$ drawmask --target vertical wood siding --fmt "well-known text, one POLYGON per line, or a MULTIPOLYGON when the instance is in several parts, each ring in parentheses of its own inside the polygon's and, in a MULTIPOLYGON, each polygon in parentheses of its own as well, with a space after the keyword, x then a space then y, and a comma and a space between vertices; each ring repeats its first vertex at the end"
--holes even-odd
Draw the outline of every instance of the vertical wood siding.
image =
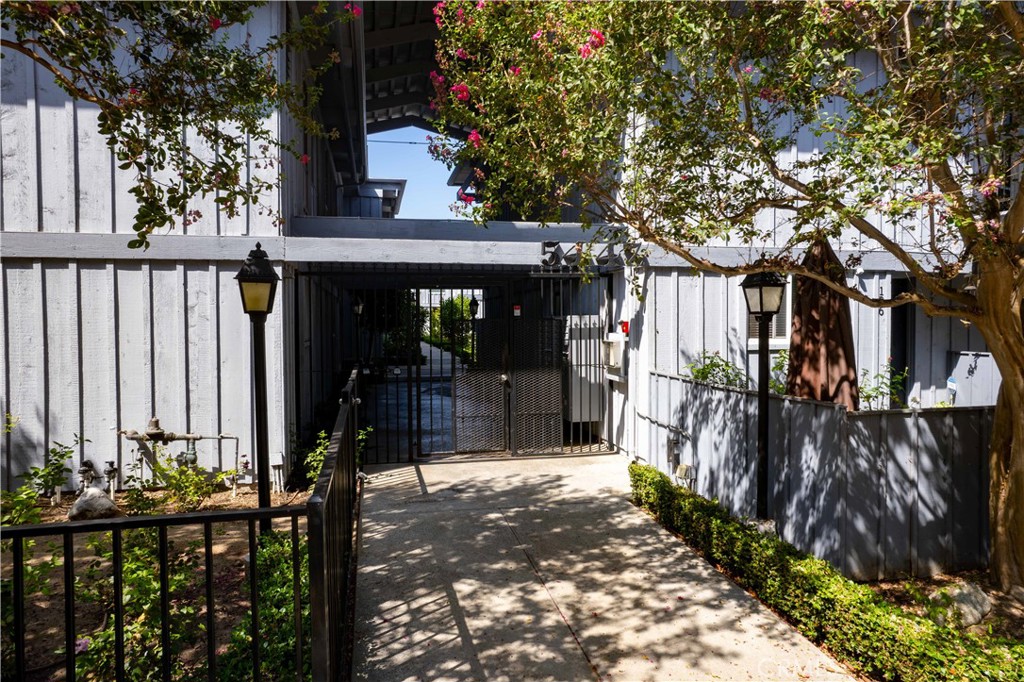
MULTIPOLYGON (((241 437, 241 453, 253 453, 250 324, 241 308, 235 276, 238 262, 151 263, 4 259, 0 268, 3 284, 3 410, 19 418, 17 427, 0 441, 3 486, 10 488, 21 483, 16 477, 38 464, 53 441, 70 444, 76 434, 87 440, 74 454, 71 465, 75 470, 82 459, 90 459, 99 470, 105 461, 114 459, 125 474, 134 444, 116 436, 117 428, 144 430, 151 416, 159 416, 164 430, 214 436, 227 432, 241 437)), ((289 407, 283 373, 285 355, 292 353, 290 340, 282 333, 284 316, 278 307, 267 321, 270 452, 288 452, 289 407)), ((198 444, 199 464, 214 470, 233 468, 234 445, 205 439, 198 444)), ((293 279, 286 279, 279 288, 279 303, 292 297, 293 279)), ((184 449, 182 442, 169 445, 172 454, 184 449)))
MULTIPOLYGON (((56 85, 51 75, 20 54, 5 50, 0 67, 0 152, 3 190, 0 200, 0 231, 87 232, 116 232, 131 235, 136 203, 129 191, 133 175, 117 168, 111 152, 97 129, 98 108, 88 103, 74 101, 56 85)), ((243 207, 238 217, 230 218, 216 207, 212 197, 194 199, 188 207, 202 211, 203 219, 186 229, 179 223, 174 230, 190 234, 221 235, 280 235, 280 230, 271 213, 282 210, 280 192, 275 189, 262 198, 262 206, 243 207)), ((231 40, 238 45, 247 39, 255 46, 282 30, 285 3, 271 3, 255 10, 253 19, 245 26, 229 26, 231 40)), ((261 150, 251 147, 247 177, 273 178, 280 167, 280 159, 263 159, 261 150)), ((280 113, 272 112, 265 121, 268 130, 280 133, 280 113)), ((200 155, 210 157, 215 151, 200 148, 200 155)))

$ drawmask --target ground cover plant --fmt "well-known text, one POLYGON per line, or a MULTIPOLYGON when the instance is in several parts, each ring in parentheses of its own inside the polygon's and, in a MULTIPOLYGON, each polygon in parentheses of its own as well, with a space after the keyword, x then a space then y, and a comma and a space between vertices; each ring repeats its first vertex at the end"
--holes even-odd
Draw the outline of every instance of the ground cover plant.
POLYGON ((665 475, 651 466, 631 463, 629 473, 634 503, 652 513, 666 528, 681 535, 687 543, 811 639, 858 672, 876 679, 922 682, 944 680, 987 680, 1006 682, 1024 680, 1024 642, 977 635, 961 631, 955 625, 939 626, 927 618, 906 612, 880 598, 869 587, 847 580, 826 562, 803 553, 777 538, 765 535, 730 514, 714 500, 708 500, 675 484, 665 475))

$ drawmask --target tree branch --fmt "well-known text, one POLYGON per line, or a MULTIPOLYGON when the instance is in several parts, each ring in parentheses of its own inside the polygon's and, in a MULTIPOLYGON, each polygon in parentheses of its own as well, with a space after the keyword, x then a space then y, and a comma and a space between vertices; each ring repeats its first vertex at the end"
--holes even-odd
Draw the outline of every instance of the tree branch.
POLYGON ((1024 18, 1019 11, 1015 8, 1016 3, 1008 0, 1003 0, 997 3, 997 7, 1000 15, 1007 26, 1013 39, 1021 53, 1024 54, 1024 18))
POLYGON ((65 86, 68 91, 74 93, 77 98, 99 105, 109 104, 106 100, 84 90, 76 85, 56 66, 44 57, 18 42, 0 38, 0 47, 7 48, 22 54, 52 73, 58 82, 65 86))
MULTIPOLYGON (((840 294, 859 303, 876 309, 893 308, 908 304, 920 305, 928 315, 951 317, 974 322, 981 318, 980 312, 976 308, 967 306, 940 305, 916 292, 905 292, 892 299, 880 299, 869 296, 857 289, 834 281, 826 274, 810 270, 801 265, 786 265, 785 272, 809 278, 821 283, 840 294)), ((723 266, 707 259, 696 256, 689 250, 670 240, 665 239, 648 227, 637 230, 642 238, 680 257, 697 269, 727 276, 738 276, 772 269, 771 266, 753 264, 741 266, 723 266)), ((965 295, 961 297, 973 302, 974 298, 965 295)))

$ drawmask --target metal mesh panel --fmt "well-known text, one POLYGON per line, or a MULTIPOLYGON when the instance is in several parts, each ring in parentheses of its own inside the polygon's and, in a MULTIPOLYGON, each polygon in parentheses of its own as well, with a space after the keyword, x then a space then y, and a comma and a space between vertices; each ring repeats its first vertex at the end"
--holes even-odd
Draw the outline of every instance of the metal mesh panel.
POLYGON ((477 337, 475 344, 475 362, 472 367, 465 368, 455 378, 454 387, 455 435, 455 452, 494 451, 507 449, 505 422, 505 388, 501 380, 502 368, 502 353, 504 346, 504 322, 499 319, 474 321, 474 327, 477 337))
POLYGON ((563 329, 563 321, 554 319, 536 320, 520 319, 513 323, 513 350, 515 371, 513 380, 515 451, 520 453, 550 452, 562 447, 562 380, 561 376, 563 329))
POLYGON ((501 382, 500 371, 471 369, 456 377, 455 386, 455 452, 492 451, 506 449, 504 421, 504 387, 501 382))

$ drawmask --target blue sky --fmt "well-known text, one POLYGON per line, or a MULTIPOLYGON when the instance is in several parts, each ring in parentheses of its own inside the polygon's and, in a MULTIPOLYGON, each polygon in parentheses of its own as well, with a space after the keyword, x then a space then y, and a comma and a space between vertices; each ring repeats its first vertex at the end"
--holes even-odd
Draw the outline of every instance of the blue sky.
POLYGON ((427 131, 411 127, 368 136, 370 177, 374 179, 406 179, 407 183, 398 219, 457 219, 448 207, 456 200, 456 188, 445 185, 450 172, 445 165, 430 158, 426 144, 427 131), (381 141, 398 142, 414 142, 423 144, 392 144, 381 141))

